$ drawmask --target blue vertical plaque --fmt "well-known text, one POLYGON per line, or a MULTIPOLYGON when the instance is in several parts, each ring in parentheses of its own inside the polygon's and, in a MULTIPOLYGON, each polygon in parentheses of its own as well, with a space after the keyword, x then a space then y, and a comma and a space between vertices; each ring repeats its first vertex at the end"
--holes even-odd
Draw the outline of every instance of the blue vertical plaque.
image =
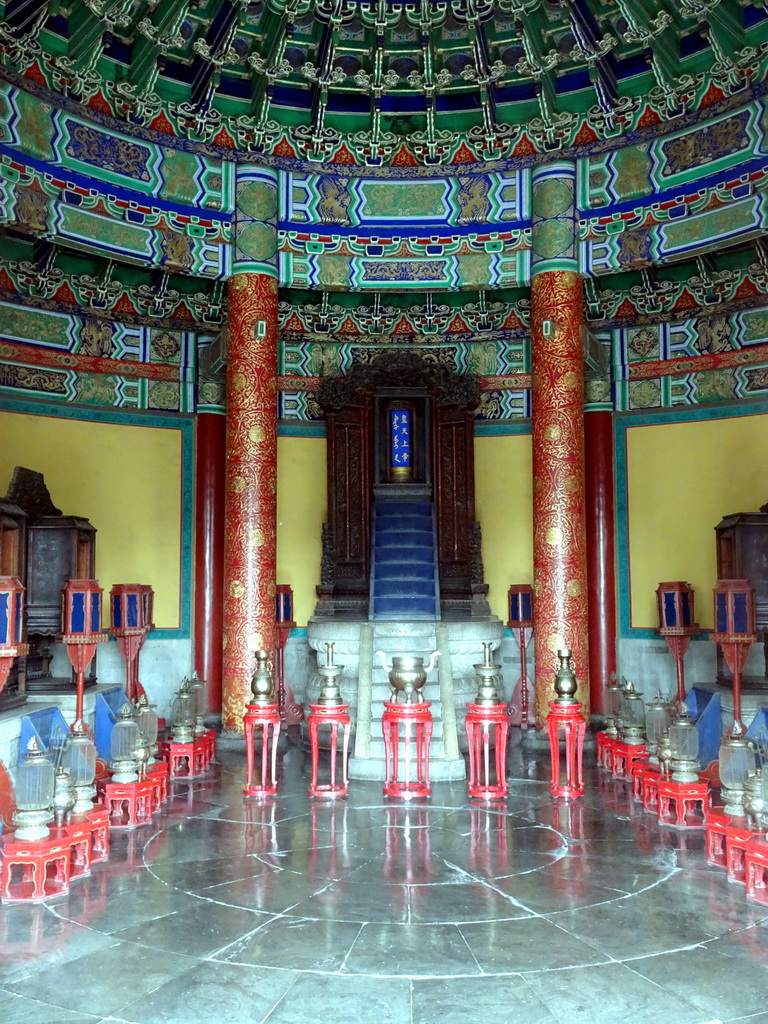
POLYGON ((411 414, 410 410, 391 410, 390 417, 390 443, 391 447, 390 464, 393 469, 399 469, 410 468, 411 464, 411 414))

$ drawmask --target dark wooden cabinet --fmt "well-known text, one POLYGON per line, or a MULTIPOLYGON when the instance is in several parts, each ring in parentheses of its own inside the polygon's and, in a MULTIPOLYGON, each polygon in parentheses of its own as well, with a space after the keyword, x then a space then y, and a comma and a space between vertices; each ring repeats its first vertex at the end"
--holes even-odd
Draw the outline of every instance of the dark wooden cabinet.
MULTIPOLYGON (((22 508, 3 497, 0 501, 0 576, 16 576, 23 584, 26 578, 26 525, 27 517, 22 508)), ((11 667, 7 681, 0 695, 0 711, 9 710, 25 702, 24 694, 26 671, 26 658, 16 658, 11 667)), ((21 639, 26 640, 26 633, 21 639)))
MULTIPOLYGON (((57 634, 61 633, 61 590, 70 579, 91 579, 95 577, 95 528, 85 517, 65 515, 54 505, 42 474, 24 467, 16 466, 7 495, 0 502, 0 557, 3 565, 17 565, 18 575, 25 587, 25 639, 30 645, 30 653, 24 658, 17 659, 14 669, 26 689, 42 691, 68 690, 74 687, 73 675, 57 679, 50 678, 50 668, 57 634), (13 532, 13 524, 21 516, 22 530, 13 532)), ((88 682, 95 682, 95 657, 88 682)))
MULTIPOLYGON (((749 579, 755 590, 755 618, 756 628, 763 636, 766 659, 766 670, 764 678, 745 677, 744 686, 768 686, 768 506, 763 506, 759 512, 729 514, 715 527, 717 555, 717 579, 749 579)), ((718 647, 718 681, 729 680, 728 670, 724 666, 721 652, 718 647)))
POLYGON ((46 516, 28 528, 27 623, 29 633, 55 634, 61 631, 61 590, 70 579, 93 579, 95 575, 95 529, 87 519, 73 516, 46 516))

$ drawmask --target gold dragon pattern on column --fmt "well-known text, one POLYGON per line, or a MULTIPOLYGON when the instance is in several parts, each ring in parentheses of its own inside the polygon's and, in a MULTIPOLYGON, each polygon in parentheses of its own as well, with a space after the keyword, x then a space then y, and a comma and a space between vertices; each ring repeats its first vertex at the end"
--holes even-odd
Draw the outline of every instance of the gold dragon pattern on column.
POLYGON ((277 388, 277 366, 276 187, 272 172, 248 167, 238 179, 233 275, 229 282, 227 361, 227 417, 224 574, 224 629, 222 721, 225 729, 242 731, 243 714, 250 699, 255 650, 274 651, 275 639, 277 388))
POLYGON ((532 191, 534 261, 532 290, 532 412, 534 556, 535 698, 537 727, 543 727, 553 693, 553 682, 559 648, 570 648, 579 683, 578 700, 589 710, 587 585, 585 526, 584 452, 583 283, 576 262, 575 170, 572 164, 551 164, 534 172, 532 191))

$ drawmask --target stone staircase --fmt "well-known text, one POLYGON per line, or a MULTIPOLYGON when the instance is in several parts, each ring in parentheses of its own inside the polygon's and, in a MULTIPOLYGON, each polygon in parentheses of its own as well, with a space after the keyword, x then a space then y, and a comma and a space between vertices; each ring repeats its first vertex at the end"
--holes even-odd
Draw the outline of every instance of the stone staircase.
POLYGON ((441 656, 422 690, 425 700, 431 703, 433 730, 430 748, 430 778, 434 781, 465 778, 465 761, 459 752, 449 646, 445 633, 445 627, 438 623, 421 621, 403 622, 374 621, 368 624, 360 645, 358 709, 354 754, 350 759, 349 768, 351 778, 383 779, 385 775, 385 756, 381 722, 384 709, 383 702, 391 699, 391 690, 387 674, 374 652, 383 651, 390 666, 393 655, 407 653, 422 657, 426 665, 433 650, 440 650, 441 656))
POLYGON ((371 620, 434 620, 439 618, 440 600, 437 574, 435 529, 433 504, 429 501, 380 499, 374 505, 374 530, 371 578, 370 616, 371 620))

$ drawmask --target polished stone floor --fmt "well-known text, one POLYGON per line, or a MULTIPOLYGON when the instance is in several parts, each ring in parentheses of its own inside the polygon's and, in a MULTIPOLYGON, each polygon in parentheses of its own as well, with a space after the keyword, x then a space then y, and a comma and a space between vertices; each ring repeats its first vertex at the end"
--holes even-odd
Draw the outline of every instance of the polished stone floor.
POLYGON ((0 1021, 4 1024, 94 1024, 105 1021, 141 1024, 344 1024, 470 1024, 481 1021, 526 1024, 698 1024, 740 1021, 768 1024, 768 911, 747 903, 742 889, 705 864, 702 835, 665 833, 630 801, 625 787, 591 768, 585 798, 574 804, 552 804, 545 779, 544 757, 512 750, 510 800, 499 808, 470 806, 463 783, 436 783, 429 805, 385 804, 379 783, 354 783, 347 800, 332 805, 307 800, 307 758, 294 746, 284 757, 284 780, 278 798, 265 804, 243 804, 243 755, 224 752, 210 780, 175 784, 173 799, 152 825, 128 834, 113 833, 110 861, 75 883, 69 895, 42 905, 0 908, 0 1021))

